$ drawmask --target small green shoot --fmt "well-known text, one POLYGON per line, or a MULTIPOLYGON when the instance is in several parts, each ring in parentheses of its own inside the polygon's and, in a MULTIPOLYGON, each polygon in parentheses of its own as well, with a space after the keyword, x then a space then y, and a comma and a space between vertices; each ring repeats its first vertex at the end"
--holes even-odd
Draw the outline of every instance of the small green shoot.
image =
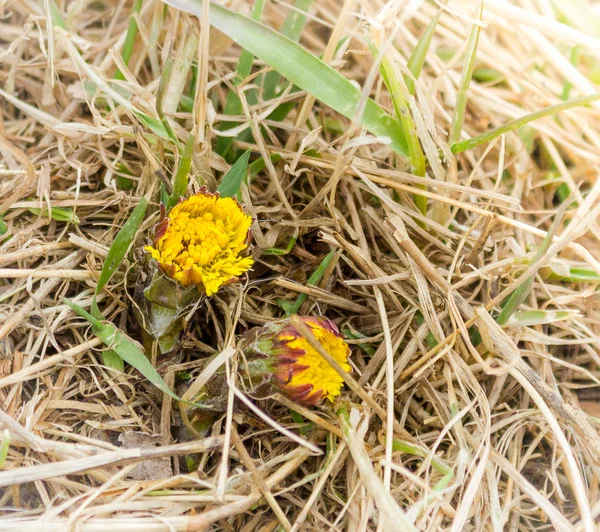
POLYGON ((498 137, 539 119, 556 114, 562 111, 577 107, 588 105, 596 101, 600 100, 600 92, 599 92, 548 107, 514 120, 510 121, 504 125, 490 130, 482 134, 467 140, 453 144, 451 147, 453 153, 460 153, 491 141, 498 137))
POLYGON ((0 440, 0 469, 2 469, 6 460, 8 453, 10 441, 10 435, 9 430, 5 429, 0 440))
MULTIPOLYGON (((91 312, 94 317, 99 320, 103 320, 104 317, 98 307, 96 298, 113 275, 121 263, 139 228, 144 218, 148 204, 147 199, 143 197, 138 204, 127 221, 116 235, 105 260, 97 284, 91 308, 91 312)), ((123 360, 114 350, 109 350, 102 351, 103 364, 122 373, 124 369, 123 360)))
POLYGON ((409 59, 407 66, 413 76, 404 75, 404 82, 410 94, 414 96, 416 89, 414 79, 418 79, 425 63, 428 51, 438 23, 442 13, 442 9, 440 9, 430 23, 425 31, 420 38, 409 59))
POLYGON ((248 169, 248 163, 251 152, 252 151, 248 150, 240 156, 220 182, 217 190, 221 195, 221 197, 234 197, 238 192, 241 184, 247 175, 248 169))
POLYGON ((173 189, 167 204, 167 210, 169 210, 176 205, 180 198, 185 196, 187 191, 189 174, 192 162, 193 153, 195 140, 194 135, 190 134, 188 138, 180 159, 179 163, 173 183, 173 189))
POLYGON ((539 263, 548 250, 553 238, 561 223, 568 204, 566 201, 561 207, 555 216, 553 223, 539 247, 528 271, 530 277, 516 289, 508 298, 496 320, 499 325, 505 325, 516 310, 528 297, 535 280, 535 274, 530 272, 537 272, 540 267, 539 263))
MULTIPOLYGON (((128 67, 131 56, 138 28, 136 15, 140 13, 142 4, 142 0, 134 0, 132 11, 132 15, 129 21, 129 24, 125 40, 122 51, 122 58, 125 65, 128 67)), ((126 79, 121 71, 117 69, 114 76, 114 79, 122 81, 126 79)))
MULTIPOLYGON (((336 254, 336 250, 333 250, 326 255, 317 268, 307 281, 307 286, 315 286, 320 282, 325 272, 336 254)), ((288 317, 297 313, 308 298, 307 294, 300 294, 295 302, 286 313, 288 317)))
MULTIPOLYGON (((74 213, 72 209, 64 208, 52 207, 49 214, 52 219, 61 222, 66 222, 70 223, 79 224, 79 219, 74 213)), ((48 207, 41 208, 29 208, 28 211, 32 214, 37 216, 48 217, 48 207)))
MULTIPOLYGON (((468 90, 473 74, 480 31, 480 24, 474 24, 471 33, 466 53, 465 62, 462 75, 451 127, 449 142, 451 146, 458 142, 460 139, 465 116, 468 97, 468 90)), ((484 1, 479 0, 479 8, 478 19, 482 20, 484 1)))

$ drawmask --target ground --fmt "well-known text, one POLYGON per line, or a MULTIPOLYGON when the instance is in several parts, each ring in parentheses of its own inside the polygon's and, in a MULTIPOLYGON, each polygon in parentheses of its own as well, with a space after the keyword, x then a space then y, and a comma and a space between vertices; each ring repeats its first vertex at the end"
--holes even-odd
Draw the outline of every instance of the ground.
POLYGON ((600 514, 599 306, 600 250, 598 166, 600 162, 600 43, 598 2, 502 1, 440 1, 320 0, 226 2, 231 11, 199 1, 3 1, 0 6, 0 530, 258 530, 595 530, 600 514), (165 279, 145 248, 154 243, 157 223, 180 197, 218 190, 236 198, 252 222, 248 253, 254 265, 209 297, 165 279), (269 372, 254 379, 249 342, 260 326, 277 324, 295 314, 331 319, 351 348, 350 372, 335 369, 345 383, 340 396, 310 406, 271 384, 269 372), (148 334, 161 319, 174 328, 161 338, 148 334))

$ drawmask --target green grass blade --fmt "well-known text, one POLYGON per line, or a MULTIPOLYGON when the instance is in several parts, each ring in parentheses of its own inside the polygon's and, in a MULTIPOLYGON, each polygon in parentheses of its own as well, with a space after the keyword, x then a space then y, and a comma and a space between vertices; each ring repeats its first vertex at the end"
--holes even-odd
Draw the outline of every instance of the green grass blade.
MULTIPOLYGON (((281 34, 293 41, 298 42, 303 28, 306 21, 306 16, 302 13, 307 13, 310 6, 314 0, 297 0, 293 10, 291 10, 284 23, 281 30, 281 34)), ((264 76, 263 85, 263 100, 269 100, 275 98, 277 94, 277 87, 280 82, 282 75, 277 71, 271 71, 264 76)))
MULTIPOLYGON (((243 49, 238 64, 237 71, 237 75, 232 82, 233 86, 238 86, 250 75, 254 58, 253 54, 243 49)), ((242 103, 238 95, 234 90, 230 90, 227 95, 225 106, 223 112, 226 115, 241 115, 243 111, 242 103)), ((216 144, 216 152, 225 157, 233 145, 234 137, 218 137, 216 144)), ((257 0, 254 5, 251 15, 252 20, 260 21, 264 8, 265 0, 257 0)), ((227 130, 237 125, 235 122, 221 122, 219 129, 221 131, 227 130)))
POLYGON ((490 130, 480 135, 464 141, 453 144, 451 148, 453 153, 460 153, 468 150, 490 141, 500 136, 539 119, 556 114, 562 111, 577 107, 588 105, 596 101, 600 100, 600 92, 586 96, 577 98, 551 106, 545 108, 530 114, 511 121, 504 125, 490 130))
POLYGON ((160 78, 156 98, 156 110, 160 120, 165 130, 171 139, 179 146, 179 141, 172 129, 163 109, 163 96, 171 76, 173 63, 171 55, 169 56, 164 63, 160 78))
POLYGON ((185 196, 187 192, 188 182, 188 178, 191 166, 195 140, 194 135, 190 134, 188 138, 181 157, 173 183, 172 193, 169 198, 167 206, 167 211, 176 205, 180 198, 185 196))
MULTIPOLYGON (((91 308, 91 312, 94 317, 99 320, 103 320, 104 317, 97 305, 96 297, 108 282, 122 261, 136 233, 144 218, 148 203, 147 199, 143 197, 132 213, 130 217, 117 234, 109 250, 103 265, 99 279, 96 288, 91 308)), ((102 356, 103 364, 108 367, 120 372, 124 372, 124 365, 123 360, 113 349, 109 349, 102 352, 102 356)))
POLYGON ((567 276, 555 272, 549 268, 546 269, 550 272, 548 278, 551 280, 556 280, 565 282, 584 283, 600 283, 600 275, 593 270, 590 270, 578 268, 570 268, 567 276))
MULTIPOLYGON (((134 0, 132 11, 132 15, 129 21, 129 24, 122 52, 122 58, 125 65, 128 66, 131 56, 138 28, 136 16, 135 15, 140 13, 142 4, 142 0, 134 0)), ((125 80, 125 77, 121 71, 117 68, 114 78, 117 80, 125 80)))
POLYGON ((241 184, 248 172, 248 163, 251 152, 251 150, 246 150, 237 160, 223 178, 220 183, 217 190, 221 195, 223 197, 234 197, 238 192, 241 184))
POLYGON ((408 75, 404 76, 406 86, 410 94, 414 95, 416 88, 413 79, 418 79, 423 68, 432 39, 435 33, 436 28, 442 13, 441 8, 432 20, 419 40, 408 61, 407 66, 412 74, 412 77, 408 75))
MULTIPOLYGON (((358 105, 361 99, 361 92, 347 79, 338 72, 288 38, 259 23, 216 4, 211 4, 210 13, 210 23, 242 47, 275 69, 287 79, 331 108, 350 119, 354 119, 358 105)), ((390 147, 399 154, 408 155, 406 141, 400 124, 390 116, 373 100, 368 99, 358 123, 377 137, 386 137, 390 139, 390 147)), ((202 0, 193 0, 186 2, 179 0, 165 0, 167 4, 197 16, 202 16, 202 0)))
MULTIPOLYGON (((460 140, 467 103, 468 90, 474 69, 480 29, 479 24, 474 24, 471 33, 466 53, 465 62, 465 66, 462 74, 456 106, 453 117, 449 140, 451 146, 460 140)), ((483 0, 480 0, 478 18, 481 21, 483 12, 483 0)))
MULTIPOLYGON (((335 250, 333 250, 326 255, 317 268, 307 281, 307 286, 315 286, 320 282, 326 270, 336 254, 335 250)), ((300 294, 294 304, 286 310, 286 314, 290 316, 297 313, 308 298, 307 294, 300 294)))
POLYGON ((528 272, 530 276, 527 281, 520 285, 508 298, 496 320, 499 325, 504 325, 518 308, 528 297, 535 280, 535 274, 531 274, 532 271, 537 272, 540 267, 539 263, 546 253, 563 219, 564 214, 568 206, 568 202, 564 202, 559 210, 556 214, 552 225, 550 229, 547 233, 536 253, 528 272))
POLYGON ((569 310, 561 311, 545 311, 538 310, 534 311, 521 311, 515 312, 508 321, 509 325, 528 326, 532 326, 553 323, 558 321, 562 321, 576 317, 579 315, 578 311, 569 310))
MULTIPOLYGON (((384 55, 381 59, 381 64, 380 71, 385 84, 389 91, 397 118, 402 125, 408 148, 411 170, 414 175, 425 177, 426 169, 425 159, 411 114, 407 101, 408 96, 408 91, 397 76, 390 62, 384 55)), ((413 195, 413 200, 418 209, 421 214, 426 215, 428 202, 426 197, 417 195, 413 195)), ((379 52, 372 46, 373 55, 377 56, 379 52)))
POLYGON ((4 430, 2 437, 0 440, 0 470, 4 466, 8 453, 10 441, 10 434, 8 430, 4 430))
MULTIPOLYGON (((50 209, 50 217, 56 221, 73 223, 75 224, 79 224, 79 218, 74 214, 72 209, 55 207, 50 209)), ((48 216, 48 210, 45 206, 43 209, 37 208, 29 208, 28 211, 33 214, 39 216, 48 216)))
POLYGON ((66 30, 66 24, 61 11, 56 4, 55 0, 49 0, 49 7, 51 20, 53 25, 61 28, 66 30))
POLYGON ((138 230, 144 218, 148 204, 148 200, 144 197, 142 197, 127 221, 116 235, 105 260, 96 287, 95 294, 98 295, 110 279, 122 261, 138 230))
POLYGON ((0 216, 0 236, 2 236, 8 232, 8 226, 4 220, 0 216))

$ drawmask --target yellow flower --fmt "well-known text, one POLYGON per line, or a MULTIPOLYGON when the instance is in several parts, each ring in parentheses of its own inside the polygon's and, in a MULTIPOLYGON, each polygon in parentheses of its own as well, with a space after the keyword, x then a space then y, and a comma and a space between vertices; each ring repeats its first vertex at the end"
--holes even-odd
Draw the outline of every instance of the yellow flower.
MULTIPOLYGON (((266 371, 270 376, 270 383, 285 395, 299 403, 315 405, 325 398, 332 402, 340 394, 344 381, 331 365, 320 355, 296 329, 287 320, 279 324, 269 324, 253 332, 246 343, 245 351, 249 354, 261 355, 267 359, 266 371)), ((327 318, 301 317, 302 321, 308 326, 317 340, 323 347, 340 365, 345 371, 350 372, 352 367, 347 363, 350 350, 336 326, 327 318)))
POLYGON ((172 209, 167 217, 157 227, 155 244, 145 248, 158 263, 164 273, 185 286, 195 285, 202 286, 208 296, 217 292, 221 286, 234 281, 252 266, 253 258, 243 255, 248 247, 251 218, 244 213, 239 203, 234 199, 220 197, 203 189, 200 193, 181 202, 172 209))

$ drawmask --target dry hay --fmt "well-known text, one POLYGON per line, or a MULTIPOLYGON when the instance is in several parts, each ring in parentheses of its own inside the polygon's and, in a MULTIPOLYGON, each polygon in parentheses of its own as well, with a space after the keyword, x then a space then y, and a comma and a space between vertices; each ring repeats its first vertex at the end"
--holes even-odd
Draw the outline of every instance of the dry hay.
MULTIPOLYGON (((149 241, 156 218, 160 175, 172 176, 177 162, 134 113, 90 85, 91 71, 107 86, 119 65, 127 79, 116 86, 136 108, 156 117, 156 98, 162 66, 171 49, 176 68, 162 103, 181 142, 196 123, 199 134, 189 190, 213 186, 230 166, 214 152, 215 133, 241 50, 216 30, 205 40, 197 19, 153 1, 143 2, 138 19, 139 31, 127 71, 119 57, 132 11, 131 2, 57 2, 67 28, 48 32, 52 1, 9 0, 0 4, 0 211, 12 237, 0 244, 0 422, 11 441, 0 478, 0 530, 275 530, 295 525, 297 530, 377 530, 386 503, 369 482, 377 475, 419 530, 591 530, 600 513, 597 385, 600 373, 597 283, 569 283, 538 272, 522 310, 541 310, 547 323, 511 322, 500 329, 483 309, 492 310, 523 281, 532 256, 551 226, 563 183, 572 193, 566 219, 544 260, 556 274, 577 267, 600 274, 596 173, 600 157, 599 104, 566 111, 453 158, 446 143, 476 1, 455 0, 443 14, 431 44, 413 112, 422 118, 418 132, 430 157, 428 220, 416 214, 411 196, 423 179, 413 176, 405 160, 302 92, 287 92, 282 100, 297 104, 283 122, 269 120, 262 101, 246 105, 236 123, 250 123, 260 142, 237 140, 238 149, 252 149, 253 159, 278 152, 284 158, 263 169, 243 191, 243 199, 253 216, 256 265, 247 282, 225 289, 194 312, 181 349, 154 361, 166 381, 180 393, 201 374, 206 356, 222 352, 232 383, 240 356, 230 348, 247 329, 283 315, 277 301, 307 293, 304 314, 324 315, 366 337, 353 343, 353 376, 361 392, 345 391, 361 423, 347 447, 331 404, 306 411, 277 396, 255 403, 255 411, 236 400, 231 386, 227 413, 215 422, 207 439, 185 441, 178 407, 131 368, 120 376, 101 366, 101 341, 61 300, 69 296, 88 309, 99 271, 115 234, 143 195, 152 199, 153 208, 135 239, 136 251, 149 241), (180 93, 190 87, 190 64, 196 58, 206 91, 198 91, 194 114, 177 109, 180 93), (338 252, 318 287, 306 287, 307 278, 331 249, 338 252), (80 223, 58 221, 30 208, 71 208, 80 223), (284 248, 295 235, 299 240, 288 255, 264 254, 271 247, 284 248), (185 455, 199 455, 197 472, 187 473, 185 455), (116 187, 117 177, 134 179, 131 191, 116 187), (405 451, 408 443, 428 450, 424 458, 405 451), (290 405, 312 424, 293 422, 290 405), (363 444, 369 459, 356 459, 363 444), (470 342, 477 329, 484 343, 470 342)), ((597 91, 589 78, 600 52, 600 41, 580 28, 561 25, 550 2, 487 0, 476 63, 476 79, 469 89, 464 138, 559 101, 567 80, 572 98, 597 91), (577 67, 565 58, 574 44, 584 52, 577 67)), ((401 69, 440 2, 390 3, 381 15, 382 0, 314 1, 300 42, 364 88, 373 67, 363 25, 396 32, 396 65, 401 69)), ((139 252, 134 251, 101 295, 103 314, 137 340, 141 336, 131 312, 139 252)), ((290 10, 287 2, 268 2, 262 21, 278 29, 290 10)), ((370 94, 391 109, 386 88, 376 79, 370 94)), ((247 89, 267 67, 257 60, 247 89)), ((245 1, 233 5, 248 14, 245 1)))

